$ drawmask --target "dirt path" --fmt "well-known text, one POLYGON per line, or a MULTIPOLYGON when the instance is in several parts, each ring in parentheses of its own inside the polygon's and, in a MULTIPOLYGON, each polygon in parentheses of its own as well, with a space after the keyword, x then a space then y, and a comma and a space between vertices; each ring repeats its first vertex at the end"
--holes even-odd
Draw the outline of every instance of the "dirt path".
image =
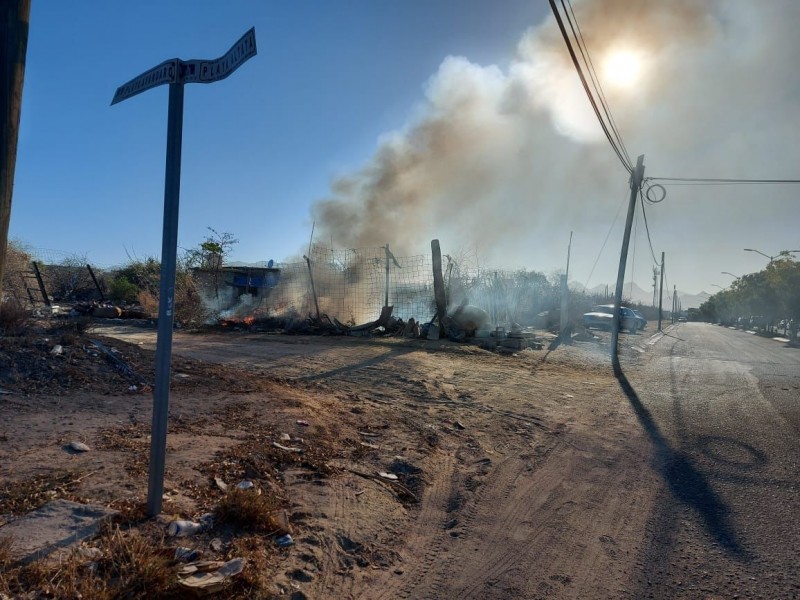
MULTIPOLYGON (((650 449, 601 352, 582 346, 501 357, 472 347, 433 342, 274 337, 241 334, 201 336, 182 334, 175 338, 176 354, 244 368, 286 380, 304 390, 295 413, 359 447, 333 461, 339 474, 320 480, 301 469, 286 471, 284 480, 299 533, 295 548, 281 562, 277 589, 298 598, 626 598, 642 547, 648 516, 661 484, 650 467, 650 449), (394 471, 418 500, 415 504, 399 498, 389 484, 372 477, 380 471, 394 471)), ((147 346, 155 344, 152 332, 106 329, 104 333, 147 346)))

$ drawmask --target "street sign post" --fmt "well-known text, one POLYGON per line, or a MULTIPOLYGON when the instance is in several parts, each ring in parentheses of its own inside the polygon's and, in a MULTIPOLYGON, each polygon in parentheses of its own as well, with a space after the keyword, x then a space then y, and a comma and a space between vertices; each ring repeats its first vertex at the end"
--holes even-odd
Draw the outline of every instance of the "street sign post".
POLYGON ((112 105, 160 85, 169 84, 168 128, 167 141, 159 307, 149 473, 147 509, 149 516, 161 513, 169 405, 169 392, 174 312, 174 301, 180 185, 184 91, 184 83, 211 83, 226 78, 256 53, 255 29, 251 28, 222 57, 212 60, 167 60, 119 87, 112 100, 112 105))

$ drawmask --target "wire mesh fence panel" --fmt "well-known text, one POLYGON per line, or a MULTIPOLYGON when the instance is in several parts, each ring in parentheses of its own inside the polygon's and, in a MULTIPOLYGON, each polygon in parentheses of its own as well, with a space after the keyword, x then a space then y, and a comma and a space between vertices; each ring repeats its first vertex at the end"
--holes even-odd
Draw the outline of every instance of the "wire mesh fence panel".
POLYGON ((279 263, 280 274, 276 285, 265 294, 256 312, 259 317, 304 317, 320 313, 351 325, 377 320, 388 294, 388 303, 394 306, 393 315, 405 319, 413 317, 424 320, 433 316, 433 302, 432 277, 430 256, 392 257, 382 248, 335 250, 314 244, 306 262, 279 263))

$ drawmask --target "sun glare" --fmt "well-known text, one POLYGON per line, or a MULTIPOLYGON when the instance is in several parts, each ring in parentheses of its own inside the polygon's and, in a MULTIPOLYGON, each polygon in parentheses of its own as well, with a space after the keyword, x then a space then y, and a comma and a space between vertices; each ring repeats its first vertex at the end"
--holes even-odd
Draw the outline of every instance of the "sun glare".
POLYGON ((630 88, 638 82, 642 68, 642 61, 640 56, 635 52, 627 50, 618 50, 610 53, 605 59, 603 66, 604 80, 614 87, 625 88, 630 88))

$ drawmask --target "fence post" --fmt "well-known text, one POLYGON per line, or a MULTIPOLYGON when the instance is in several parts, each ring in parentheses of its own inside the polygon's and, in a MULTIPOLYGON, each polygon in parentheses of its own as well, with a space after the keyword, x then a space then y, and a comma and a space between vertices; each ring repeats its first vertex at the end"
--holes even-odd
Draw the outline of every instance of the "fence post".
POLYGON ((103 292, 93 271, 90 265, 86 264, 89 273, 100 295, 100 300, 105 303, 105 298, 103 292))
POLYGON ((305 258, 307 264, 308 270, 312 293, 313 298, 315 306, 317 319, 319 321, 321 318, 319 306, 315 286, 312 271, 310 260, 310 257, 304 255, 304 260, 305 258))
POLYGON ((432 255, 432 262, 435 300, 440 326, 440 337, 443 332, 447 314, 447 304, 445 288, 442 270, 442 258, 439 240, 435 239, 431 241, 432 255))
POLYGON ((36 261, 33 261, 32 264, 34 268, 34 271, 43 300, 46 306, 50 307, 51 305, 38 265, 36 261))

